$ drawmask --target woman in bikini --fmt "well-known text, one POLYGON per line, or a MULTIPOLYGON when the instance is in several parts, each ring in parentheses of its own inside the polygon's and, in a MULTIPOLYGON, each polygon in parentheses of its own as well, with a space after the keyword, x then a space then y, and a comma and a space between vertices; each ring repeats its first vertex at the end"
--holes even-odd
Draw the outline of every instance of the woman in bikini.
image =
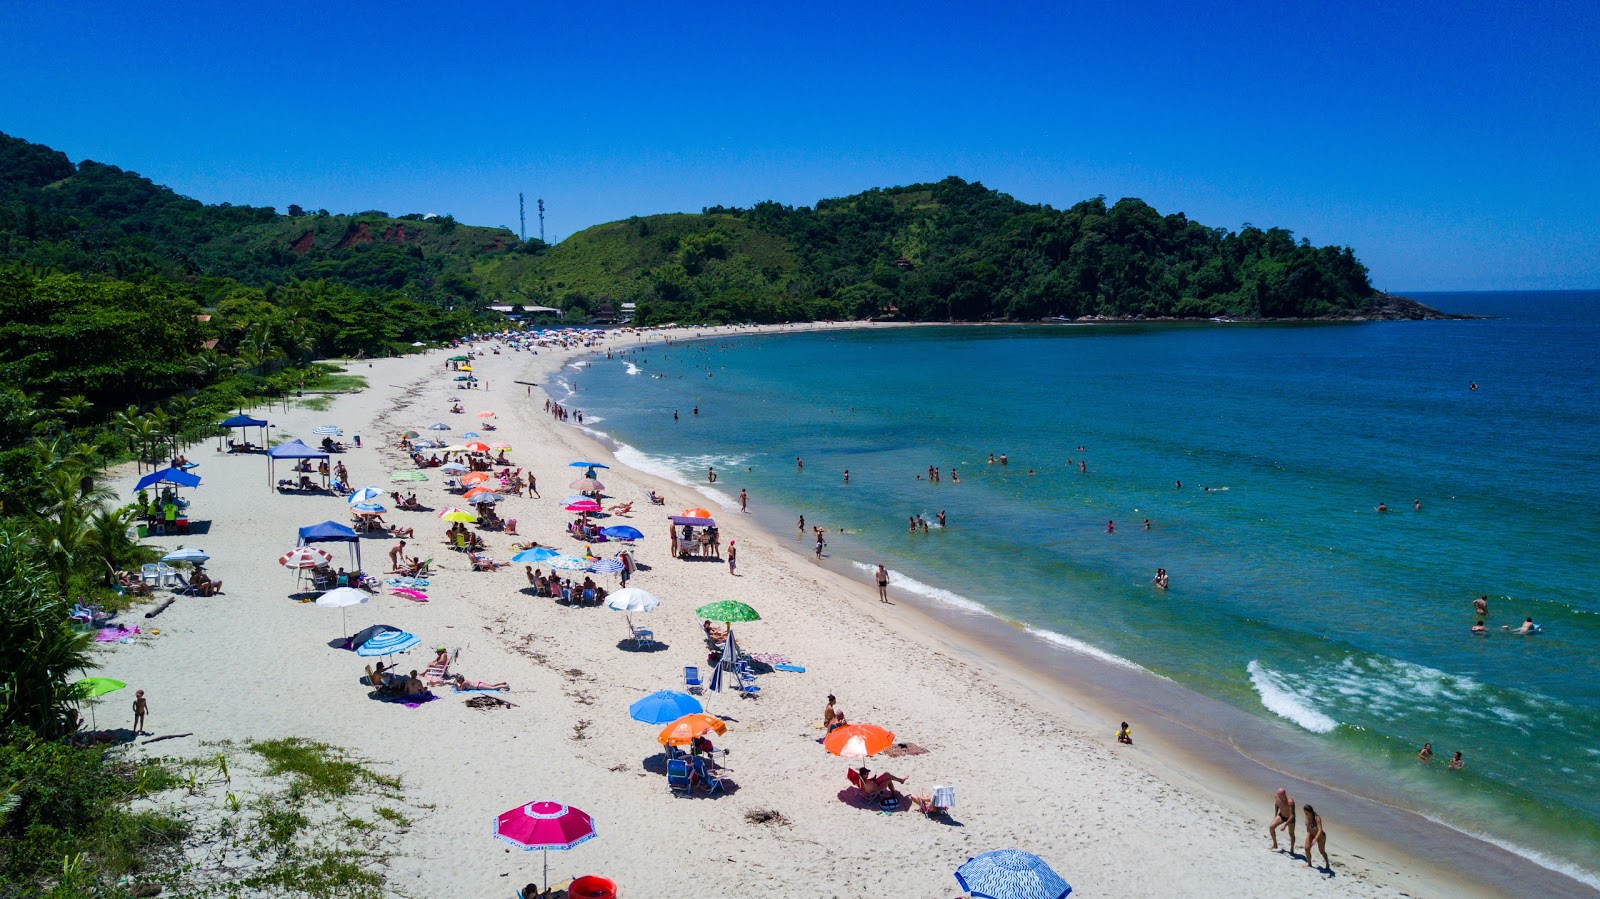
POLYGON ((1319 849, 1324 860, 1324 868, 1331 870, 1331 862, 1326 851, 1327 835, 1320 815, 1316 813, 1311 805, 1302 806, 1307 832, 1307 838, 1304 849, 1307 867, 1312 867, 1312 849, 1314 845, 1319 849))

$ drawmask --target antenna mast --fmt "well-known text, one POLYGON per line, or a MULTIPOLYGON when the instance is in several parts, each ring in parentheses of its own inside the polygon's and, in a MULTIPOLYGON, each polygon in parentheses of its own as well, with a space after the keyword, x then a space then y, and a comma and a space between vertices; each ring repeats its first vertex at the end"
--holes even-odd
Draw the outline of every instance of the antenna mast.
POLYGON ((545 242, 544 215, 544 204, 541 197, 537 202, 539 220, 540 238, 541 242, 545 242))
POLYGON ((524 242, 526 241, 526 231, 525 208, 524 195, 519 192, 519 239, 524 242))

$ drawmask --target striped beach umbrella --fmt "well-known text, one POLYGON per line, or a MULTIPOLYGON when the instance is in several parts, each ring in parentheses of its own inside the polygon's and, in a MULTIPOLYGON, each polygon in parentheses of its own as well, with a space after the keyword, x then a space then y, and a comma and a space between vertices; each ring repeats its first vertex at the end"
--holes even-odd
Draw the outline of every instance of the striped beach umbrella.
POLYGON ((976 899, 1063 899, 1071 893, 1072 887, 1036 855, 1015 849, 1007 849, 988 852, 970 859, 955 871, 954 875, 961 887, 976 899))
POLYGON ((358 503, 368 503, 382 498, 386 492, 375 486, 369 486, 360 489, 351 494, 346 501, 352 506, 358 503))
POLYGON ((599 574, 616 575, 620 574, 624 569, 624 563, 617 559, 603 559, 596 561, 589 565, 588 570, 593 573, 599 574))
POLYGON ((279 558, 279 564, 287 568, 299 570, 311 569, 321 565, 331 564, 333 559, 332 555, 318 548, 310 546, 303 546, 289 551, 279 558))
POLYGON ((576 573, 587 572, 590 563, 588 559, 564 555, 548 560, 548 564, 554 572, 563 572, 569 575, 576 573))
POLYGON ((485 489, 478 491, 473 491, 472 494, 466 497, 468 503, 474 505, 493 504, 502 501, 505 497, 490 490, 485 489))
POLYGON ((312 433, 321 436, 342 436, 343 432, 341 428, 331 425, 324 425, 313 428, 312 433))
POLYGON ((420 639, 414 635, 404 631, 382 631, 361 644, 357 649, 358 655, 363 657, 386 656, 412 648, 420 643, 420 639))
POLYGON ((440 431, 448 431, 452 429, 449 425, 442 422, 437 422, 428 427, 429 430, 440 431))

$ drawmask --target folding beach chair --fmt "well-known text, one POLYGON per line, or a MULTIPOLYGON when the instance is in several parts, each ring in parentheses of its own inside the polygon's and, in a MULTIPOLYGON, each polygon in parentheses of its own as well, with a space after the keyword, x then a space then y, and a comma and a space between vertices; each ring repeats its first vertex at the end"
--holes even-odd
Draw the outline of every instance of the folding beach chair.
POLYGON ((684 670, 684 681, 691 694, 700 694, 702 692, 702 681, 699 674, 697 666, 686 666, 684 670))
POLYGON ((680 758, 668 759, 667 768, 667 778, 672 795, 689 796, 691 783, 688 761, 680 758))
POLYGON ((694 758, 693 763, 695 772, 708 787, 707 796, 719 791, 726 792, 723 782, 712 770, 704 758, 694 758))

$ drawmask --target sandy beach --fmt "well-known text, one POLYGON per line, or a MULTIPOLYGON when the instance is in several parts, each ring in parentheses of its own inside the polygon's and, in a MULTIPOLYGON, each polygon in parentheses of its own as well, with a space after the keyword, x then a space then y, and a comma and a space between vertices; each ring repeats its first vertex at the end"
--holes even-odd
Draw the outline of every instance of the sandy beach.
MULTIPOLYGON (((446 526, 430 512, 389 511, 388 521, 417 529, 408 553, 434 560, 426 604, 383 593, 349 612, 350 631, 378 622, 414 632, 423 644, 400 657, 402 669, 424 668, 434 645, 461 650, 455 669, 474 679, 509 682, 511 708, 479 711, 448 690, 416 709, 374 701, 359 681, 366 660, 329 644, 341 636, 339 612, 290 599, 296 579, 276 563, 305 524, 349 520, 341 497, 281 495, 268 485, 265 457, 191 449, 204 483, 193 493, 193 518, 211 522, 204 535, 153 537, 151 545, 203 547, 226 595, 180 598, 157 618, 125 617, 161 631, 100 651, 101 672, 148 693, 152 734, 193 733, 134 751, 198 755, 202 741, 307 736, 348 748, 403 779, 409 796, 431 806, 397 842, 391 884, 406 896, 506 897, 539 873, 539 857, 511 850, 490 836, 494 816, 523 803, 548 798, 580 807, 595 818, 599 838, 551 858, 552 881, 594 872, 617 880, 622 896, 957 896, 953 869, 990 848, 1019 848, 1041 855, 1084 896, 1493 895, 1341 827, 1338 810, 1328 807, 1332 875, 1267 848, 1268 792, 1249 794, 1157 739, 1117 746, 1116 719, 1091 696, 1062 692, 906 602, 881 605, 870 585, 819 565, 733 511, 719 511, 723 542, 737 541, 739 566, 669 559, 665 515, 707 502, 697 491, 622 466, 595 440, 544 413, 541 385, 553 370, 593 350, 487 353, 473 365, 483 389, 460 391, 443 368, 451 351, 349 364, 369 389, 335 398, 328 409, 269 413, 275 442, 333 423, 364 444, 341 455, 355 486, 390 487, 389 472, 413 467, 395 445, 398 431, 444 421, 458 434, 482 424, 476 413, 492 410, 513 465, 537 476, 542 498, 508 497, 499 514, 518 521, 519 536, 485 533, 490 557, 504 562, 519 539, 574 550, 560 505, 577 458, 605 461, 606 494, 635 504, 627 522, 644 532, 633 582, 664 600, 658 611, 637 618, 666 648, 633 652, 623 614, 532 597, 521 566, 479 574, 440 541, 446 526), (749 602, 763 618, 735 629, 746 652, 783 655, 806 671, 763 675, 759 699, 707 693, 710 710, 727 720, 729 795, 674 799, 657 765, 656 728, 629 720, 627 705, 654 690, 682 688, 684 665, 709 666, 695 607, 723 598, 749 602), (852 722, 880 724, 927 753, 866 761, 907 779, 908 793, 955 786, 954 820, 941 823, 904 808, 889 814, 852 800, 844 762, 818 746, 823 706, 831 692, 852 722), (751 824, 747 812, 780 811, 786 824, 751 824), (653 488, 668 500, 652 508, 644 496, 653 488)), ((431 469, 427 483, 404 485, 434 510, 462 504, 431 469)), ((381 572, 394 539, 362 540, 366 569, 381 572)), ((101 725, 125 726, 125 703, 101 709, 101 725)), ((118 495, 128 495, 132 468, 116 472, 118 495)), ((630 341, 620 334, 597 348, 614 349, 630 341)))

